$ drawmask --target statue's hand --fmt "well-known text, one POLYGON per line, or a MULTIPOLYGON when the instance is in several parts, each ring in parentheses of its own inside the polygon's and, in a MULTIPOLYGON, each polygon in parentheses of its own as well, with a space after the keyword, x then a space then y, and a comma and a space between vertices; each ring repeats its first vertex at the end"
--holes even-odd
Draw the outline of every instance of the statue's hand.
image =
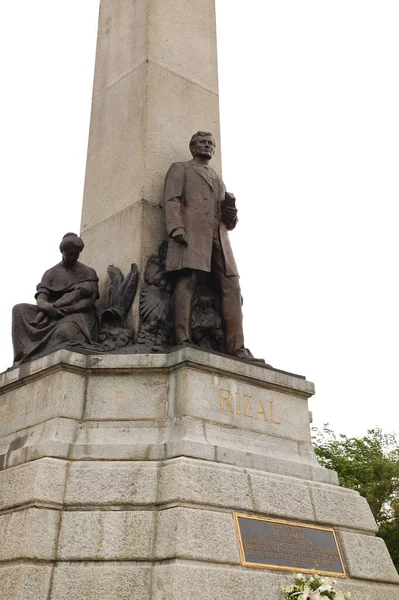
POLYGON ((237 210, 235 207, 229 206, 225 206, 223 212, 224 217, 228 220, 234 220, 237 216, 237 210))
POLYGON ((185 229, 183 228, 177 228, 172 234, 172 240, 181 245, 187 245, 188 243, 188 237, 185 229))
POLYGON ((59 317, 63 317, 70 313, 71 312, 67 309, 71 308, 69 306, 67 307, 59 307, 56 309, 58 318, 59 317))
POLYGON ((55 308, 51 303, 49 303, 45 311, 47 314, 48 315, 53 318, 57 318, 59 315, 59 309, 55 308))
POLYGON ((37 302, 38 309, 47 315, 53 318, 57 318, 58 316, 58 309, 51 303, 43 299, 39 299, 37 302))
POLYGON ((36 317, 32 322, 31 320, 31 325, 37 326, 45 324, 47 324, 48 320, 48 316, 43 312, 39 312, 36 317))

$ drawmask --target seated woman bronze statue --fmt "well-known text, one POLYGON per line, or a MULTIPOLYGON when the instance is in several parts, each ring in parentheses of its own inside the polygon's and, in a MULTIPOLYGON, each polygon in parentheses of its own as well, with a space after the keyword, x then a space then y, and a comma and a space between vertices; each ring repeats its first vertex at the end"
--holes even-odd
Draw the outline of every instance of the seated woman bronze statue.
POLYGON ((44 273, 41 282, 37 287, 36 305, 20 304, 14 306, 12 316, 12 335, 14 351, 14 366, 62 348, 95 343, 98 335, 95 303, 99 296, 97 275, 95 270, 77 261, 84 246, 82 239, 74 233, 67 233, 62 240, 60 246, 62 261, 44 273))

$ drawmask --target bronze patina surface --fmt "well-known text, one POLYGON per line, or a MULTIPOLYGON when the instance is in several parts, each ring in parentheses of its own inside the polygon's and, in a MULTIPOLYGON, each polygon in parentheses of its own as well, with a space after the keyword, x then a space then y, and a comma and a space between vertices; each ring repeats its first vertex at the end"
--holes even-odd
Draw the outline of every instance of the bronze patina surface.
POLYGON ((333 529, 313 526, 304 524, 278 520, 236 513, 234 517, 238 535, 242 565, 252 567, 307 572, 315 571, 320 574, 331 575, 337 577, 346 577, 346 574, 337 540, 333 529))
POLYGON ((226 188, 221 178, 209 164, 215 152, 215 142, 211 133, 199 131, 190 140, 190 150, 193 157, 191 161, 172 164, 166 176, 164 198, 165 217, 168 240, 166 259, 166 271, 175 273, 177 277, 174 293, 173 307, 175 344, 193 344, 192 325, 194 298, 201 273, 211 273, 219 296, 226 353, 241 359, 253 359, 244 345, 242 318, 242 299, 237 268, 229 241, 228 232, 236 227, 237 221, 237 212, 234 195, 226 193, 226 188))
POLYGON ((36 305, 20 304, 14 306, 12 317, 12 335, 14 351, 14 366, 71 344, 91 344, 97 340, 97 324, 95 308, 96 301, 99 296, 97 275, 95 270, 79 262, 78 258, 85 245, 80 237, 70 232, 64 236, 59 247, 62 255, 62 261, 44 273, 41 282, 37 285, 36 305))

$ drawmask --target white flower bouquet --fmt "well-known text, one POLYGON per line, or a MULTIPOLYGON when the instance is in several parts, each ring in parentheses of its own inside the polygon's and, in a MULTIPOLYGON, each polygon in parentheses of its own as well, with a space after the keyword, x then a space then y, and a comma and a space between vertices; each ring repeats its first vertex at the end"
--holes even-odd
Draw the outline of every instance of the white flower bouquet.
POLYGON ((295 576, 295 584, 281 589, 286 600, 350 600, 351 596, 350 593, 345 594, 339 591, 335 587, 335 581, 327 577, 323 577, 316 574, 305 576, 299 572, 295 576))

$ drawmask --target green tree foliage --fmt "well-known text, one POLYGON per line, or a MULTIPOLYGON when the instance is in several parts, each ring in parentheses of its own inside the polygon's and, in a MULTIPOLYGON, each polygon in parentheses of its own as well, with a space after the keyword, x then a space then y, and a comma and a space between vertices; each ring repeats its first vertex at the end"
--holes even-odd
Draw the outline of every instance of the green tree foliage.
POLYGON ((380 528, 378 535, 384 539, 393 559, 395 566, 399 571, 399 440, 396 435, 383 433, 381 429, 370 429, 365 436, 358 438, 335 433, 325 425, 323 430, 314 429, 313 441, 316 454, 320 463, 326 467, 337 471, 340 485, 356 490, 367 499, 373 514, 380 528))
POLYGON ((389 550, 394 563, 399 573, 399 503, 394 505, 394 516, 393 518, 382 523, 379 530, 378 535, 383 538, 389 550))

